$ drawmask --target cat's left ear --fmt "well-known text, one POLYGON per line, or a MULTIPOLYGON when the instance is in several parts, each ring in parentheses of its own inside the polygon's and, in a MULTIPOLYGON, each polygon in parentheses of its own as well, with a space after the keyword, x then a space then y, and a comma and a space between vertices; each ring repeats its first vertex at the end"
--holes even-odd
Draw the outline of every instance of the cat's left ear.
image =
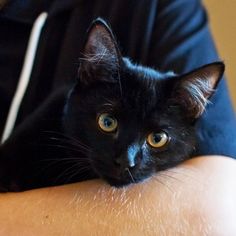
POLYGON ((181 105, 186 110, 186 114, 189 118, 194 119, 198 118, 204 111, 206 106, 209 101, 209 99, 215 91, 216 87, 224 72, 225 67, 222 62, 218 62, 209 64, 195 70, 180 77, 174 88, 174 99, 176 103, 181 105))
POLYGON ((121 61, 121 54, 118 48, 117 43, 111 29, 103 19, 99 18, 92 22, 87 34, 87 39, 83 51, 79 71, 79 78, 82 83, 87 85, 91 83, 100 81, 109 82, 116 82, 115 79, 118 73, 121 61))

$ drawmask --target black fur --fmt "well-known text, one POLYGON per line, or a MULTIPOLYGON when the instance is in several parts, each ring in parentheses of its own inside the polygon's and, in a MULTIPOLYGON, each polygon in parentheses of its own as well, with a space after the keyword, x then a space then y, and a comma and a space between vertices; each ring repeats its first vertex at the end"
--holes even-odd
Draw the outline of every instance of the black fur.
POLYGON ((196 142, 194 123, 204 110, 207 100, 213 92, 224 70, 224 63, 218 62, 202 67, 185 75, 178 76, 171 73, 162 73, 146 67, 135 65, 127 58, 122 57, 111 30, 103 20, 97 19, 90 27, 81 60, 78 79, 72 88, 64 88, 54 94, 33 114, 18 127, 11 136, 0 148, 0 191, 18 191, 35 188, 79 181, 99 177, 103 178, 112 185, 121 186, 134 182, 139 182, 159 171, 172 167, 193 156, 195 152, 196 142), (97 117, 102 113, 110 113, 119 121, 117 131, 113 133, 104 133, 98 128, 97 117), (151 132, 165 131, 169 137, 169 143, 163 148, 153 148, 147 144, 147 137, 151 132), (135 147, 135 166, 129 166, 129 154, 127 150, 130 146, 135 147))

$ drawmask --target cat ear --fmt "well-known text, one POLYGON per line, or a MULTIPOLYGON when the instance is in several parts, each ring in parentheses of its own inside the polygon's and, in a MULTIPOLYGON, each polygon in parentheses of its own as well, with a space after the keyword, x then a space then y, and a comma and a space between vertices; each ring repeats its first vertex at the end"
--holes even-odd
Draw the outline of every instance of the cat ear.
POLYGON ((184 107, 189 118, 198 118, 204 111, 206 106, 209 102, 209 98, 211 97, 215 90, 219 81, 223 75, 225 67, 222 62, 217 62, 215 63, 209 64, 202 67, 182 76, 181 77, 174 88, 174 100, 179 104, 184 107))
POLYGON ((114 78, 115 78, 118 73, 121 60, 121 55, 119 50, 115 39, 111 30, 105 21, 99 18, 93 22, 88 31, 87 38, 84 48, 79 70, 79 75, 80 81, 86 85, 96 81, 112 82, 116 82, 114 78))

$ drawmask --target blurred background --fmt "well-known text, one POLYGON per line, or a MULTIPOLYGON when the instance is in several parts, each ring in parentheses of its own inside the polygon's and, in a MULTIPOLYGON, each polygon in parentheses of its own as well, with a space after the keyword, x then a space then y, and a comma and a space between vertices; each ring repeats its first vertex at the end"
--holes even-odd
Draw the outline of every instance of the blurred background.
POLYGON ((208 12, 210 25, 212 31, 213 37, 214 35, 216 45, 220 54, 226 65, 226 74, 229 88, 234 105, 236 111, 236 0, 202 0, 208 12))

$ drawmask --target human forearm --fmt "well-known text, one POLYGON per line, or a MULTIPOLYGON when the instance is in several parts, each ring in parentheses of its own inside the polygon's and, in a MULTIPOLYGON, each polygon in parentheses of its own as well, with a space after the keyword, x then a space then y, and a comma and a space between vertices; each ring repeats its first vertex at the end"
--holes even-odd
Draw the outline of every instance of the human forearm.
POLYGON ((120 189, 112 188, 99 180, 83 182, 76 184, 52 188, 41 189, 27 192, 4 194, 0 195, 0 229, 1 235, 16 235, 20 233, 24 235, 175 235, 202 235, 206 232, 210 235, 232 235, 234 225, 232 220, 236 218, 235 200, 236 196, 236 162, 226 158, 210 158, 197 158, 187 162, 167 172, 163 172, 161 177, 155 176, 144 183, 135 185, 120 189))

